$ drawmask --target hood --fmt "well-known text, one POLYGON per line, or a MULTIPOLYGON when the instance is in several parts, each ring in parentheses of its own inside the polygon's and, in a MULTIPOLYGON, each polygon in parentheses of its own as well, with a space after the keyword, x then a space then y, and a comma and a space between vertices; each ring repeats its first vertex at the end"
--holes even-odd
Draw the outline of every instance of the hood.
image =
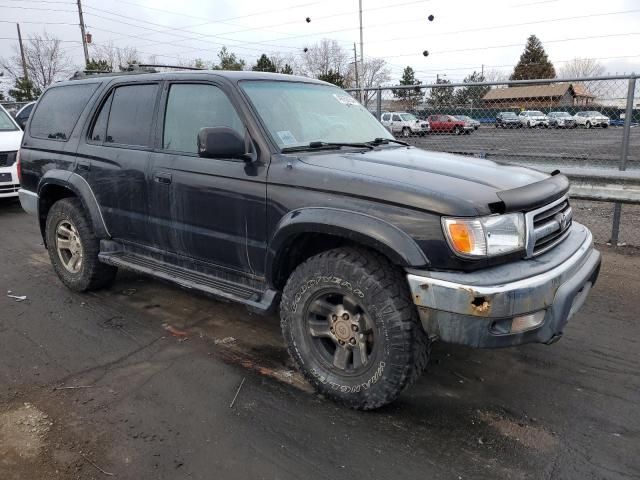
POLYGON ((23 130, 18 130, 16 131, 0 131, 0 151, 17 151, 20 147, 23 135, 23 130))
POLYGON ((472 216, 492 213, 490 205, 503 202, 498 193, 523 187, 549 178, 548 174, 517 166, 510 166, 472 157, 423 150, 413 147, 386 147, 377 150, 351 153, 343 152, 320 152, 298 157, 310 170, 310 175, 301 177, 301 184, 309 183, 308 188, 320 188, 447 215, 472 216))

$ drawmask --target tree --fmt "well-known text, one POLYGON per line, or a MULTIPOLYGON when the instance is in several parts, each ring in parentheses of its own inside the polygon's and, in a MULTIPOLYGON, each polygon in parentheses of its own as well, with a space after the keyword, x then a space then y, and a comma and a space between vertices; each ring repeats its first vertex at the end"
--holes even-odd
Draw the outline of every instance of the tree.
POLYGON ((345 88, 345 79, 343 75, 336 71, 329 69, 328 73, 321 74, 317 76, 318 79, 326 82, 331 83, 341 88, 345 88))
MULTIPOLYGON (((64 53, 61 48, 61 40, 44 32, 44 34, 36 34, 30 37, 24 44, 25 61, 28 75, 34 89, 43 90, 52 83, 62 79, 72 73, 73 69, 71 61, 64 53)), ((0 58, 0 66, 15 80, 24 76, 22 62, 18 47, 14 45, 14 55, 8 59, 0 58)))
POLYGON ((330 73, 337 78, 338 76, 344 79, 344 75, 348 70, 348 53, 334 40, 323 39, 317 44, 307 49, 302 61, 301 71, 303 75, 316 78, 327 77, 330 73))
POLYGON ((511 80, 541 79, 556 78, 556 73, 553 65, 549 60, 540 40, 535 35, 531 35, 527 40, 524 51, 521 55, 518 63, 515 67, 510 79, 511 80))
POLYGON ((230 70, 239 71, 244 70, 246 63, 244 60, 237 57, 235 53, 229 52, 226 46, 223 46, 218 54, 219 63, 213 67, 216 70, 230 70))
MULTIPOLYGON (((454 104, 454 87, 442 86, 444 87, 439 87, 431 88, 431 90, 428 102, 434 107, 438 107, 449 106, 454 104)), ((450 81, 444 78, 437 78, 436 84, 441 85, 447 85, 451 83, 450 81)))
POLYGON ((275 65, 271 60, 266 54, 262 54, 255 64, 252 68, 253 71, 270 72, 274 73, 278 71, 275 65))
MULTIPOLYGON (((490 90, 490 86, 470 86, 472 85, 463 87, 456 91, 454 96, 456 105, 466 106, 470 104, 473 105, 478 105, 480 101, 486 94, 490 90)), ((463 83, 477 83, 484 82, 485 78, 482 73, 474 71, 472 74, 464 78, 463 83)))
MULTIPOLYGON (((370 88, 374 88, 390 81, 391 77, 390 72, 385 60, 381 58, 370 58, 364 62, 364 65, 358 64, 358 70, 360 86, 365 89, 370 88)), ((377 92, 373 90, 365 91, 362 101, 366 107, 375 97, 377 92)), ((346 86, 355 87, 355 70, 352 63, 349 73, 348 81, 345 84, 346 86)))
POLYGON ((112 72, 112 67, 108 64, 106 60, 102 59, 103 60, 90 59, 86 66, 86 70, 90 72, 112 72))
POLYGON ((280 69, 280 73, 285 74, 293 75, 293 68, 287 63, 280 69))
POLYGON ((23 77, 19 77, 15 79, 15 83, 14 88, 9 90, 9 94, 16 102, 31 101, 36 100, 40 96, 41 92, 39 88, 34 86, 32 81, 28 80, 23 77))
MULTIPOLYGON (((409 89, 393 89, 392 92, 394 96, 402 102, 404 109, 415 109, 422 99, 424 95, 423 90, 419 87, 409 89)), ((404 69, 402 77, 398 83, 402 86, 419 85, 422 83, 415 78, 415 73, 412 67, 408 66, 404 69)))
POLYGON ((92 58, 94 61, 103 62, 107 65, 110 71, 125 71, 129 66, 129 65, 141 63, 140 55, 135 47, 117 47, 111 42, 98 45, 93 43, 92 48, 92 58))
POLYGON ((603 75, 605 72, 605 68, 601 63, 594 59, 586 58, 574 58, 563 66, 560 70, 560 77, 563 78, 592 77, 603 75))

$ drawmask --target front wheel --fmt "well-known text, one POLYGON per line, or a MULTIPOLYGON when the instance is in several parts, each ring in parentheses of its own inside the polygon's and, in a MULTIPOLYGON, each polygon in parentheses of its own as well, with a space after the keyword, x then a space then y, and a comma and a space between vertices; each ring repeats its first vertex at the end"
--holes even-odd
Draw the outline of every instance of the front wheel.
POLYGON ((457 126, 456 126, 453 131, 453 133, 457 135, 461 135, 463 133, 463 129, 461 127, 457 126))
POLYGON ((288 350, 296 365, 320 394, 353 408, 367 410, 377 408, 395 400, 405 388, 414 382, 426 366, 429 354, 429 341, 420 324, 404 276, 383 257, 373 252, 352 248, 338 248, 314 256, 298 267, 290 277, 284 289, 281 305, 281 325, 288 350))
POLYGON ((402 130, 401 135, 402 137, 407 138, 410 136, 410 129, 406 127, 405 126, 402 130))
POLYGON ((585 124, 585 128, 590 129, 592 125, 591 126, 591 122, 587 121, 585 124))
POLYGON ((86 291, 106 287, 112 283, 117 272, 117 268, 102 263, 98 260, 99 246, 99 240, 95 235, 80 200, 76 198, 65 198, 55 203, 48 212, 45 231, 48 251, 54 269, 61 281, 70 289, 76 291, 86 291))

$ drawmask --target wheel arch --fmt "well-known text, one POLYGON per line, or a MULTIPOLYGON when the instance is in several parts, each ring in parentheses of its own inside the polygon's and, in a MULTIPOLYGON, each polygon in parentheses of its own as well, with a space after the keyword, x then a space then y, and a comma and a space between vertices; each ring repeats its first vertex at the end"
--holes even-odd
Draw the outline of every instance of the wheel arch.
POLYGON ((277 289, 281 289, 292 271, 301 263, 312 256, 323 251, 346 245, 363 247, 376 251, 384 256, 394 265, 402 267, 429 265, 429 261, 424 253, 409 235, 395 226, 381 219, 363 213, 324 207, 314 207, 295 210, 288 213, 279 223, 269 244, 266 262, 266 273, 268 282, 277 289))
POLYGON ((95 234, 98 238, 108 238, 109 234, 93 191, 84 178, 75 173, 61 170, 49 170, 42 178, 38 186, 38 216, 41 233, 46 246, 46 236, 45 232, 47 215, 54 203, 64 198, 74 197, 80 200, 86 212, 93 227, 95 234))

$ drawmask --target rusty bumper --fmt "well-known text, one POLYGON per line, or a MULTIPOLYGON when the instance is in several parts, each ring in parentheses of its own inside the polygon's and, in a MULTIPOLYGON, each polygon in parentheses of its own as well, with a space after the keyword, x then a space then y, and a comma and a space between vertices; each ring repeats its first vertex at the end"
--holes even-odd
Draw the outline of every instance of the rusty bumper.
POLYGON ((601 259, 598 251, 593 248, 593 239, 589 229, 575 222, 566 240, 550 251, 532 259, 522 260, 471 273, 454 272, 408 271, 407 279, 424 328, 429 335, 448 342, 480 347, 501 347, 533 342, 550 343, 559 338, 566 323, 581 307, 598 276, 601 259))

